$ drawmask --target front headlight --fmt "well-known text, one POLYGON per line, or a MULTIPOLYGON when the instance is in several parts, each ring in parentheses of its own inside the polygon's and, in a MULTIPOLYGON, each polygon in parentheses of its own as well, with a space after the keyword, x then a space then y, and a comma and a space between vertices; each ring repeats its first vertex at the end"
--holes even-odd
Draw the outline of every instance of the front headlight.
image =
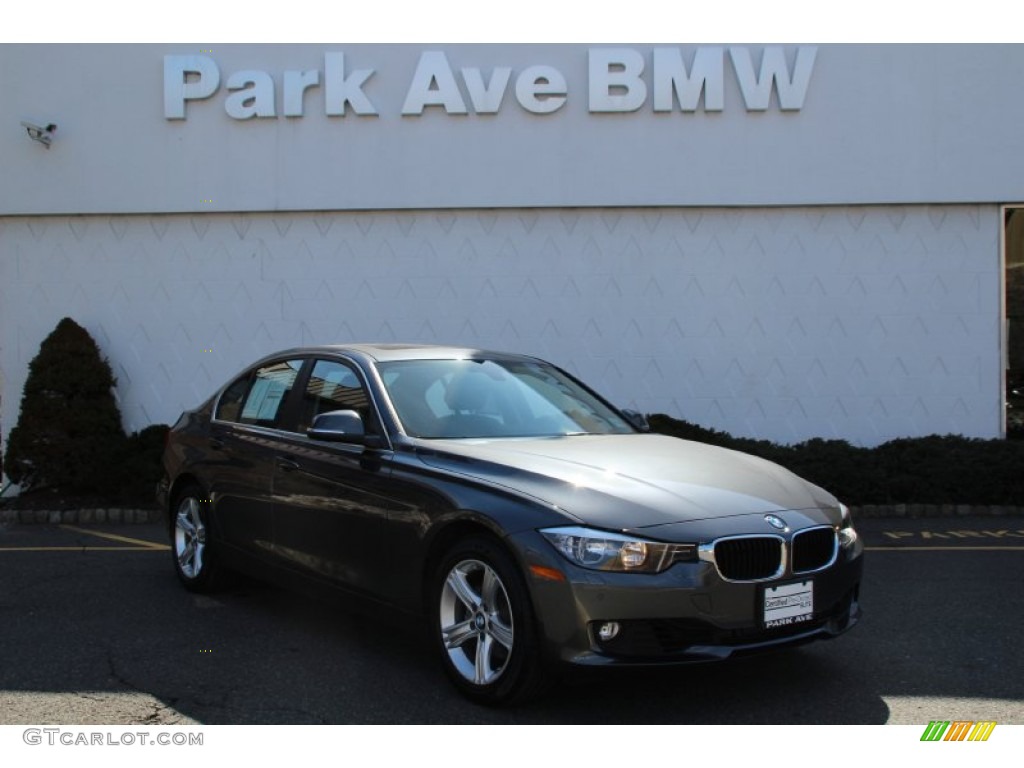
POLYGON ((606 571, 656 573, 666 569, 676 562, 694 560, 696 553, 696 545, 656 542, 620 534, 581 527, 541 529, 540 533, 569 561, 584 568, 606 571))
POLYGON ((838 532, 839 541, 842 548, 848 548, 854 545, 858 538, 858 535, 852 523, 852 517, 850 511, 846 505, 840 503, 841 523, 838 532))

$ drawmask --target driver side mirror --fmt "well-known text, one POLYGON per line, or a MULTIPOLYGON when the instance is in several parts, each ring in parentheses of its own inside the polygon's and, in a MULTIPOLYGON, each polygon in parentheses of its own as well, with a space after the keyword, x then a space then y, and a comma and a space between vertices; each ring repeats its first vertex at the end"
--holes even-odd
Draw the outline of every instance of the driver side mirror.
POLYGON ((623 409, 621 412, 628 422, 636 429, 641 432, 650 432, 650 426, 646 417, 638 411, 623 409))
POLYGON ((307 429, 307 436, 313 439, 331 442, 347 443, 375 447, 380 446, 380 438, 375 435, 367 435, 361 416, 354 410, 338 410, 323 413, 318 415, 314 418, 312 426, 307 429))

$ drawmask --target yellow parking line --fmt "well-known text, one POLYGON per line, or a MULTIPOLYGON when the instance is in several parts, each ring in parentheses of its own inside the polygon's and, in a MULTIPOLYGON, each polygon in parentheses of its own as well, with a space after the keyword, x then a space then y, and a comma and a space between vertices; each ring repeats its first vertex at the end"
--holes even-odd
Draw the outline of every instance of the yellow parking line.
POLYGON ((80 552, 103 551, 116 551, 120 552, 131 551, 162 552, 167 551, 171 548, 166 545, 148 545, 137 547, 128 546, 110 547, 80 546, 3 547, 0 547, 0 552, 13 552, 17 551, 34 552, 48 552, 67 551, 80 552))
POLYGON ((80 552, 103 551, 138 551, 165 552, 170 550, 170 546, 156 542, 123 536, 111 533, 92 530, 72 525, 62 524, 57 527, 111 541, 120 542, 131 546, 92 546, 88 545, 68 546, 36 546, 14 547, 0 547, 0 552, 24 551, 29 552, 80 552))
POLYGON ((127 537, 105 532, 95 531, 67 524, 63 524, 58 527, 65 529, 114 541, 117 541, 136 545, 140 548, 146 548, 160 550, 168 550, 169 546, 155 542, 127 537))

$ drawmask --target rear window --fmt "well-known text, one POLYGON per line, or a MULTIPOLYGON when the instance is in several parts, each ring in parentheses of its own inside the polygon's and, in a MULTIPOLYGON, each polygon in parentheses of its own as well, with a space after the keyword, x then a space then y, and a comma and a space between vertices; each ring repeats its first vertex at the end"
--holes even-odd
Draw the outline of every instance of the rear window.
POLYGON ((282 407, 295 382, 302 365, 302 360, 289 360, 268 365, 260 368, 255 371, 238 419, 239 423, 263 426, 274 426, 280 416, 282 407))

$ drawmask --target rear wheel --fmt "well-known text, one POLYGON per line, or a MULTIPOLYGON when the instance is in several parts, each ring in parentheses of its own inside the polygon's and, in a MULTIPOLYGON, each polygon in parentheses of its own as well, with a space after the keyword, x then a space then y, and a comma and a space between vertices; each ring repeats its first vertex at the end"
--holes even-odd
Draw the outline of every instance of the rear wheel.
POLYGON ((215 550, 208 535, 207 518, 208 501, 197 485, 191 484, 180 490, 175 499, 171 531, 174 566, 179 579, 188 590, 198 592, 206 592, 217 588, 219 570, 215 550))
POLYGON ((456 686, 469 698, 483 704, 498 705, 522 702, 538 694, 544 680, 533 610, 525 584, 512 558, 497 541, 484 537, 472 537, 458 543, 448 551, 435 572, 432 595, 433 632, 445 670, 456 686))

